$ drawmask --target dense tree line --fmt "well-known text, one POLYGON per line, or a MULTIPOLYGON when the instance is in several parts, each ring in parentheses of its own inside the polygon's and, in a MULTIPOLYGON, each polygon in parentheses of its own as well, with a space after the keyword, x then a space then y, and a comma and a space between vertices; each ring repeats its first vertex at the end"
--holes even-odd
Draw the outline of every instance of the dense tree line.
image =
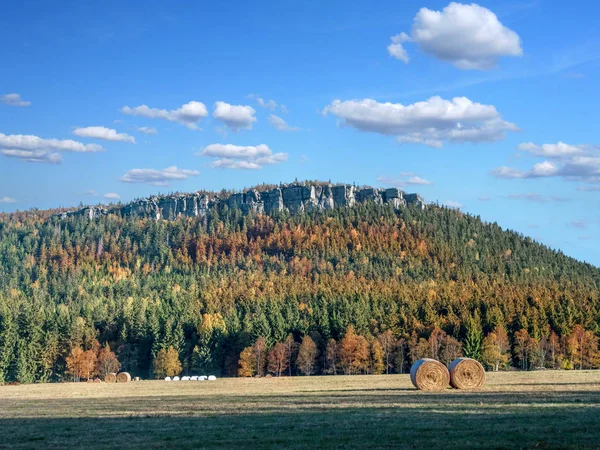
POLYGON ((243 215, 239 209, 215 208, 206 218, 184 218, 170 222, 111 215, 92 221, 82 217, 55 218, 42 211, 0 215, 0 381, 28 382, 74 379, 69 363, 74 353, 107 347, 115 354, 122 369, 143 377, 164 373, 156 362, 176 353, 183 373, 212 373, 226 375, 405 372, 415 358, 426 355, 444 360, 461 353, 482 359, 490 369, 551 367, 578 368, 597 367, 600 324, 600 269, 576 261, 524 237, 455 210, 433 206, 424 211, 409 207, 396 212, 390 207, 369 204, 332 211, 274 215, 243 215))

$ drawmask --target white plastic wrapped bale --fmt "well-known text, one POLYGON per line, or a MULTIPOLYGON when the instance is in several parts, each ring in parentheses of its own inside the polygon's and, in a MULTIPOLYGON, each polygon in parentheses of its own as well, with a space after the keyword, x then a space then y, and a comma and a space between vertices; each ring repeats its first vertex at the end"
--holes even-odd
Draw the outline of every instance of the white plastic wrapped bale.
POLYGON ((188 376, 183 376, 181 379, 181 381, 190 381, 190 377, 188 376))
POLYGON ((204 376, 199 376, 198 379, 198 381, 205 381, 207 380, 207 376, 206 376, 202 375, 204 376))
POLYGON ((172 381, 171 378, 172 377, 167 377, 169 376, 165 377, 165 379, 163 380, 168 382, 172 381))
POLYGON ((212 375, 211 374, 208 378, 209 381, 215 381, 217 379, 216 376, 212 375))
POLYGON ((191 376, 190 379, 190 381, 196 381, 198 380, 198 376, 191 376))
POLYGON ((175 375, 172 379, 172 381, 180 381, 180 377, 176 376, 175 375))

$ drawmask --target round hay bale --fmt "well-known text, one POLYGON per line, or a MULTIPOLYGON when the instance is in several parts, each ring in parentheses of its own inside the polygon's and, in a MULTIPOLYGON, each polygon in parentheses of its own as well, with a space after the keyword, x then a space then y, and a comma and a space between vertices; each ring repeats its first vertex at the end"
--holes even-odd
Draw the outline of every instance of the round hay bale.
POLYGON ((175 375, 172 379, 172 381, 180 381, 180 377, 176 376, 175 375))
POLYGON ((198 376, 191 376, 190 379, 190 381, 198 381, 198 376))
POLYGON ((485 371, 482 365, 477 360, 469 358, 458 358, 449 365, 450 379, 451 386, 457 389, 468 390, 478 389, 484 386, 486 378, 485 371))
POLYGON ((208 380, 211 381, 215 381, 217 379, 216 376, 212 375, 210 375, 209 377, 208 375, 208 380))
POLYGON ((134 377, 134 380, 135 382, 139 382, 140 381, 140 377, 134 377))
POLYGON ((117 381, 117 374, 115 373, 109 373, 105 375, 104 381, 107 383, 116 383, 117 381))
POLYGON ((165 377, 164 381, 170 382, 171 381, 171 377, 167 377, 169 376, 165 377))
POLYGON ((100 383, 103 381, 99 378, 94 378, 93 382, 96 383, 100 383))
POLYGON ((445 389, 448 387, 450 380, 449 372, 445 365, 433 359, 426 358, 416 361, 411 368, 410 375, 411 381, 416 388, 420 390, 431 391, 440 391, 445 389))
POLYGON ((117 376, 117 383, 127 383, 131 381, 131 375, 127 372, 120 372, 117 376))
POLYGON ((203 375, 198 377, 198 381, 205 381, 207 380, 207 376, 203 375))

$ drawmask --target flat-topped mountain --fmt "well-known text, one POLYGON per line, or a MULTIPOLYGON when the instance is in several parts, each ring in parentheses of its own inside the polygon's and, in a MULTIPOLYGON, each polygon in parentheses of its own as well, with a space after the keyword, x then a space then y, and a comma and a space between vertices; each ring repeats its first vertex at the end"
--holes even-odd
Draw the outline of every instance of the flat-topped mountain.
POLYGON ((179 217, 201 217, 206 215, 212 207, 226 205, 230 208, 238 207, 245 213, 269 213, 287 211, 294 213, 317 210, 330 210, 336 208, 351 207, 358 203, 365 203, 371 201, 377 204, 392 204, 396 210, 409 204, 424 209, 426 205, 422 197, 415 193, 408 194, 397 188, 387 188, 357 187, 353 185, 312 182, 298 182, 268 189, 252 188, 239 193, 226 194, 198 192, 189 194, 176 194, 164 196, 155 196, 134 201, 128 204, 107 209, 101 206, 89 206, 79 210, 61 213, 62 218, 74 215, 86 216, 92 219, 110 212, 127 216, 145 217, 160 220, 173 220, 179 217))

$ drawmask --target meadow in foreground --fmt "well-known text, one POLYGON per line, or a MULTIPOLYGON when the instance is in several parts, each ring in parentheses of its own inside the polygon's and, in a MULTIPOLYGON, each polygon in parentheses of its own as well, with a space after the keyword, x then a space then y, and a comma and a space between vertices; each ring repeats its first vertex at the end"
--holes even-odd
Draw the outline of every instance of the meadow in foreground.
POLYGON ((407 375, 311 377, 257 379, 221 379, 214 382, 182 382, 146 381, 117 385, 76 383, 9 386, 0 387, 0 448, 239 448, 247 446, 254 448, 432 448, 462 448, 473 447, 514 448, 597 447, 600 442, 600 371, 582 371, 562 372, 490 373, 486 387, 480 392, 447 391, 440 393, 419 392, 413 388, 407 375))

